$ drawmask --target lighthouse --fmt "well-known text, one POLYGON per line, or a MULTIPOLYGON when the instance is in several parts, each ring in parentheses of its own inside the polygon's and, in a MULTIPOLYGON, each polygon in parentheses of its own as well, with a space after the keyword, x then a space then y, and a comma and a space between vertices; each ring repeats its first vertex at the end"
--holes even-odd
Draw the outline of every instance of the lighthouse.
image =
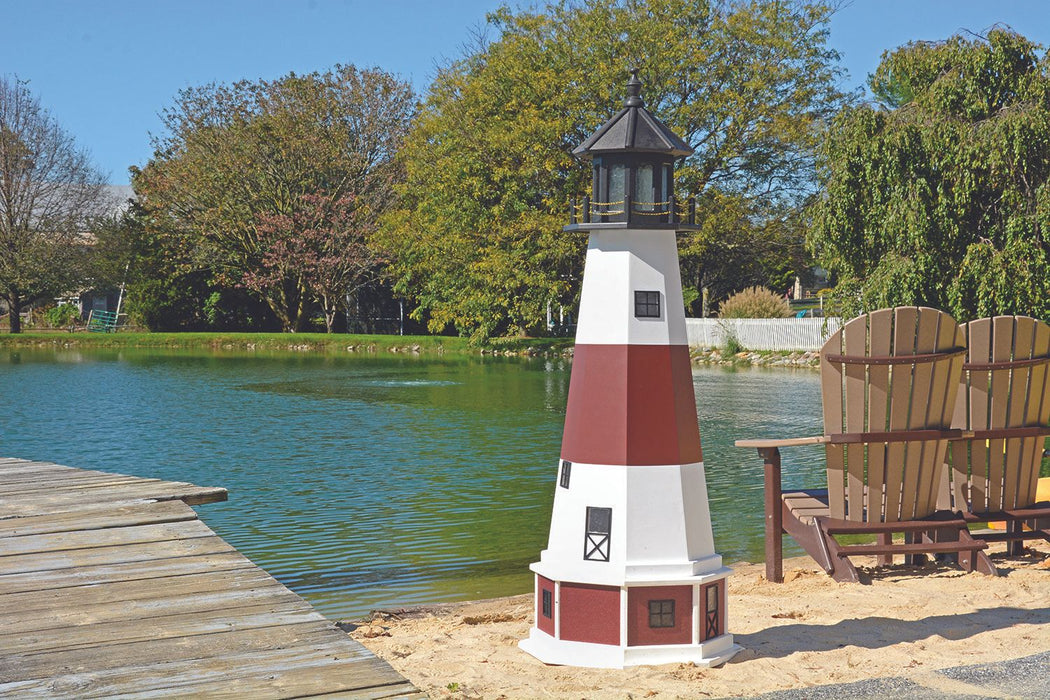
POLYGON ((695 229, 692 200, 684 208, 674 199, 674 162, 691 154, 693 149, 645 109, 636 69, 627 84, 628 94, 622 109, 572 152, 592 162, 592 194, 573 210, 566 232, 589 231, 574 355, 548 545, 531 568, 535 576, 535 624, 519 647, 545 663, 604 668, 682 662, 711 666, 723 663, 740 650, 726 630, 726 577, 731 573, 714 550, 688 346, 675 232, 695 229))

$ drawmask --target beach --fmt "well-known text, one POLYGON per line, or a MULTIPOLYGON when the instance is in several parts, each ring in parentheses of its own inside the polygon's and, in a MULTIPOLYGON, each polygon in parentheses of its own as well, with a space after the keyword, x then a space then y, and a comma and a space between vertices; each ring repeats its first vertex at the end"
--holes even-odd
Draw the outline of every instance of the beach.
POLYGON ((729 631, 745 650, 719 669, 684 664, 636 667, 623 670, 597 670, 544 665, 518 648, 516 643, 527 636, 533 613, 532 595, 373 613, 372 620, 343 625, 356 638, 434 698, 669 698, 747 697, 769 692, 886 677, 902 677, 938 693, 967 692, 968 687, 934 672, 951 667, 1006 661, 1050 650, 1050 544, 1031 543, 1023 555, 1008 558, 997 544, 990 549, 1001 576, 991 577, 948 566, 864 568, 867 584, 837 583, 822 573, 810 558, 787 559, 784 584, 768 583, 762 564, 735 564, 729 582, 729 631))

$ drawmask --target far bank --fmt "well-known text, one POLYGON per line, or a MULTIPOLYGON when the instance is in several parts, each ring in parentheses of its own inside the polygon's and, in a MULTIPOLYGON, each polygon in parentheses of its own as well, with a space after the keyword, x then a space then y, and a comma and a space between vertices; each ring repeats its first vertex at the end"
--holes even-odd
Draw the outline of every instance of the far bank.
MULTIPOLYGON (((574 343, 573 338, 498 338, 479 345, 466 338, 450 336, 413 336, 311 333, 297 334, 277 333, 167 333, 133 332, 103 333, 33 332, 18 334, 0 334, 0 348, 110 349, 133 348, 183 349, 188 350, 204 349, 214 352, 336 354, 441 356, 445 354, 553 357, 572 357, 574 343)), ((751 351, 743 348, 693 347, 691 353, 694 363, 708 365, 788 367, 817 367, 817 353, 802 351, 751 351)))

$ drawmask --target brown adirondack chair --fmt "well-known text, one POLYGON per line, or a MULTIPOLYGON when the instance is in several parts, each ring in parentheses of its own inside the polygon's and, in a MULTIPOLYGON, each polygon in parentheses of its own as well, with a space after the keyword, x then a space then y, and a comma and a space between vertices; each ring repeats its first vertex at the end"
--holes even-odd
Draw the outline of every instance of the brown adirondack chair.
POLYGON ((1050 325, 1023 315, 977 319, 963 326, 968 349, 952 426, 972 433, 972 439, 953 441, 950 450, 951 507, 962 512, 969 522, 1005 522, 1006 531, 974 533, 976 537, 989 542, 1007 541, 1010 553, 1018 553, 1026 539, 1050 539, 1050 502, 1036 503, 1037 485, 1050 412, 1050 325), (1025 521, 1031 522, 1032 530, 1022 528, 1025 521))
POLYGON ((765 463, 766 572, 767 580, 782 582, 782 532, 789 533, 826 572, 838 581, 860 581, 851 555, 878 555, 880 564, 891 563, 893 554, 957 553, 963 569, 997 573, 982 550, 988 545, 970 537, 962 514, 937 510, 937 500, 949 438, 962 434, 949 426, 959 384, 965 350, 963 332, 949 315, 931 308, 900 307, 875 311, 852 320, 828 339, 820 353, 824 435, 811 438, 738 440, 736 446, 757 448, 765 463), (779 447, 807 444, 825 444, 827 468, 827 489, 782 491, 779 447), (875 544, 842 544, 836 535, 875 534, 875 544), (905 533, 904 542, 893 542, 893 533, 905 533))

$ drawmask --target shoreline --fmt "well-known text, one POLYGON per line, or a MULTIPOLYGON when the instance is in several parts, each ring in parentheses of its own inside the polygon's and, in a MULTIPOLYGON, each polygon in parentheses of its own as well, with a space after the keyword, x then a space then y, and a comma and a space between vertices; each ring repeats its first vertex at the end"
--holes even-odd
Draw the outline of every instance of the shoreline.
MULTIPOLYGON (((513 357, 547 359, 572 359, 574 342, 573 338, 496 339, 483 346, 474 345, 466 338, 447 336, 410 336, 308 333, 300 334, 269 333, 141 333, 89 334, 85 332, 71 333, 56 331, 0 335, 0 349, 15 350, 103 350, 140 349, 202 351, 237 354, 282 353, 301 354, 385 356, 450 356, 513 357)), ((817 351, 742 351, 735 354, 724 354, 720 348, 690 347, 691 362, 697 366, 801 368, 811 369, 818 367, 819 357, 817 351)))
POLYGON ((704 668, 682 663, 608 670, 547 666, 517 648, 517 642, 528 635, 534 606, 532 593, 495 599, 376 612, 369 621, 340 621, 340 626, 434 698, 652 698, 743 697, 883 678, 903 679, 936 696, 961 690, 939 671, 962 666, 1007 662, 1050 650, 1050 543, 1039 542, 1018 557, 1007 557, 998 545, 993 558, 1003 575, 991 577, 933 564, 921 568, 897 566, 869 571, 870 584, 840 584, 827 577, 806 556, 785 560, 785 584, 770 584, 763 577, 763 564, 735 564, 729 580, 729 630, 744 650, 721 668, 704 668))

